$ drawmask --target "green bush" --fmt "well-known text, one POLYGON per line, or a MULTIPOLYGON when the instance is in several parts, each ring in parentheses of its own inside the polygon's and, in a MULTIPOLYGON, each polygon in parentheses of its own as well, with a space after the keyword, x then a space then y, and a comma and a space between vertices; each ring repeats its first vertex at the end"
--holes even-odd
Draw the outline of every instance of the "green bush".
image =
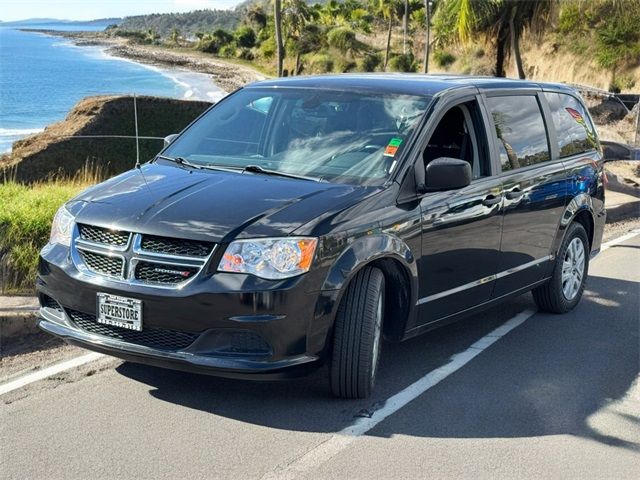
POLYGON ((356 62, 342 57, 337 57, 334 61, 334 67, 333 71, 340 73, 346 73, 355 70, 356 66, 356 62))
POLYGON ((306 58, 306 62, 305 71, 308 71, 310 73, 325 73, 333 71, 334 61, 332 57, 326 54, 314 54, 306 58))
POLYGON ((456 57, 449 52, 442 50, 438 50, 434 52, 433 58, 436 64, 441 68, 445 68, 452 64, 456 61, 456 57))
POLYGON ((417 72, 418 65, 412 53, 408 54, 403 54, 392 57, 389 61, 389 66, 392 71, 405 72, 417 72))
POLYGON ((234 35, 236 43, 239 47, 249 49, 254 47, 256 43, 256 35, 253 29, 247 26, 242 26, 236 30, 234 35))
POLYGON ((327 38, 328 45, 338 50, 343 53, 358 50, 358 44, 355 32, 347 27, 338 27, 328 31, 327 38))
POLYGON ((236 46, 232 44, 228 44, 219 49, 219 55, 227 58, 231 58, 236 56, 236 46))
POLYGON ((266 59, 271 59, 275 57, 276 53, 276 47, 275 38, 270 37, 262 42, 258 48, 258 52, 260 56, 266 59))
POLYGON ((362 72, 374 72, 378 66, 383 62, 379 54, 367 54, 358 61, 358 70, 362 72))
POLYGON ((54 214, 60 206, 79 192, 83 187, 76 183, 62 183, 38 184, 29 186, 10 182, 0 184, 0 285, 2 292, 24 292, 33 291, 37 267, 39 250, 47 243, 54 214))

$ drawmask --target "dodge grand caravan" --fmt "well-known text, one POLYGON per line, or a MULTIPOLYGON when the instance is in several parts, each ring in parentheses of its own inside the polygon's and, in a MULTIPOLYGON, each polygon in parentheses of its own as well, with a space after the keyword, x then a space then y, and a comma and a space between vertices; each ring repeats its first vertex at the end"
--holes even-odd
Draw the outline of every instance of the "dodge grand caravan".
POLYGON ((564 86, 498 79, 451 76, 386 75, 342 75, 268 80, 242 88, 213 106, 179 135, 168 137, 163 151, 147 163, 89 189, 64 205, 55 216, 49 243, 42 249, 37 284, 41 305, 39 327, 71 343, 136 362, 230 377, 273 378, 296 376, 328 362, 332 393, 345 398, 367 397, 374 386, 382 339, 399 342, 531 290, 540 309, 560 313, 569 311, 581 300, 590 258, 599 251, 605 219, 602 153, 590 116, 577 93, 564 86))

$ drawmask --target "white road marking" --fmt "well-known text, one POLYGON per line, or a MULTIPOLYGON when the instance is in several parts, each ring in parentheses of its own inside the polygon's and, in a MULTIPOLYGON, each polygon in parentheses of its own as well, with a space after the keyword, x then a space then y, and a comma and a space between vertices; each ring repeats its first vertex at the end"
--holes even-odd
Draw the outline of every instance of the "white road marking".
POLYGON ((76 357, 50 366, 34 372, 27 374, 16 379, 0 385, 0 395, 2 395, 23 387, 29 384, 83 365, 94 361, 105 356, 102 354, 93 352, 91 353, 76 357))
POLYGON ((360 418, 350 425, 288 464, 265 474, 261 480, 288 480, 310 471, 327 461, 346 448, 358 438, 373 428, 382 421, 418 397, 461 368, 508 333, 523 323, 537 312, 533 309, 528 309, 513 317, 502 325, 478 340, 463 352, 453 355, 448 363, 428 373, 421 378, 398 393, 389 398, 380 409, 375 411, 370 418, 360 418))
POLYGON ((640 234, 640 230, 633 230, 626 234, 611 240, 602 244, 601 247, 600 253, 608 249, 613 246, 617 245, 626 241, 640 234))

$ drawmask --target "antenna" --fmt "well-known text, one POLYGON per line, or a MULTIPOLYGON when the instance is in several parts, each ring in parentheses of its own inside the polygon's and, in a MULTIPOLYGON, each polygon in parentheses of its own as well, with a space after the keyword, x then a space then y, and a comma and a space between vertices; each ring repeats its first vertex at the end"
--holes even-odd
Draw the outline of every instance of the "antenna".
POLYGON ((137 98, 135 93, 133 94, 134 106, 134 117, 135 129, 136 151, 136 161, 135 168, 140 168, 140 163, 139 140, 138 126, 137 105, 137 98))

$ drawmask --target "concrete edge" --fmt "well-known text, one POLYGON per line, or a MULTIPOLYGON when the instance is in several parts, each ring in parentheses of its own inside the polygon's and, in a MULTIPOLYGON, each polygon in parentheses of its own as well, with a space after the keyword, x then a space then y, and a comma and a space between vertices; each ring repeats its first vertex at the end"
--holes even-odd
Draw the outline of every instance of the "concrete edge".
POLYGON ((606 223, 611 223, 635 217, 638 218, 640 217, 640 200, 636 201, 630 202, 619 205, 615 207, 607 207, 607 219, 606 223))
POLYGON ((28 310, 30 311, 10 312, 0 314, 0 344, 17 337, 38 332, 39 330, 37 326, 37 310, 28 310))

